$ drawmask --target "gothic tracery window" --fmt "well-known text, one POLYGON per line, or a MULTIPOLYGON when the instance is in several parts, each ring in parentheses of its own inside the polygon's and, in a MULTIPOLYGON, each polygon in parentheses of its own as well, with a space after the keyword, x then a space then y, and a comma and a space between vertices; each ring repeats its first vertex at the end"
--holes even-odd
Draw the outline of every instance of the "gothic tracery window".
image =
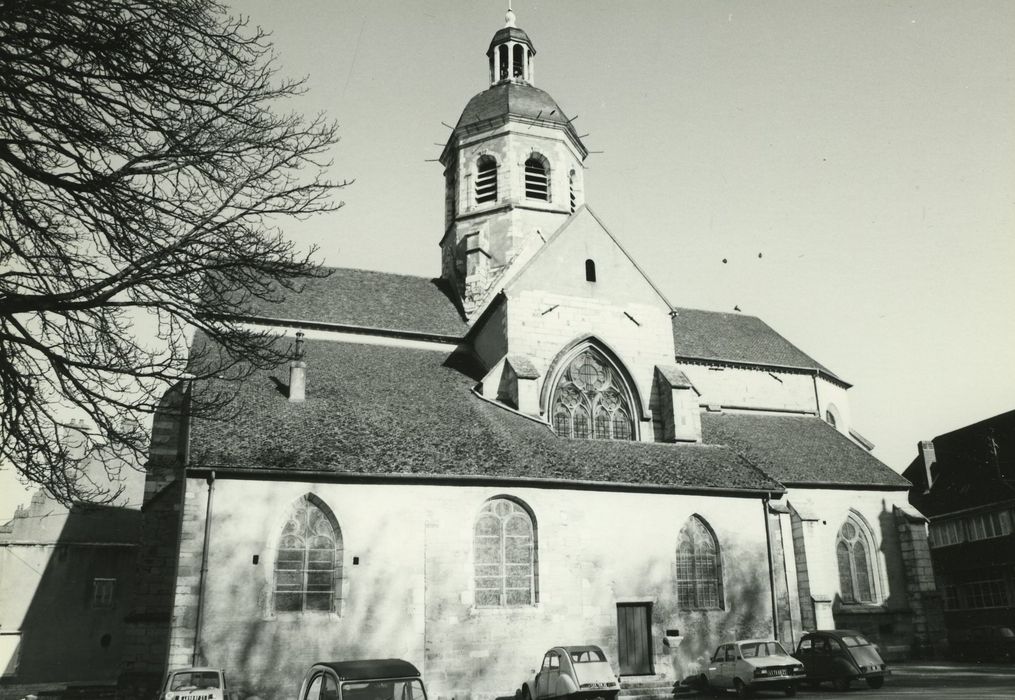
POLYGON ((598 351, 590 347, 583 350, 573 359, 561 375, 553 393, 551 415, 555 432, 561 437, 630 440, 634 437, 632 408, 625 385, 619 374, 598 351))
POLYGON ((337 611, 342 571, 342 537, 338 525, 311 495, 298 500, 290 510, 279 542, 275 561, 273 591, 274 611, 279 612, 320 611, 328 612, 337 611))
POLYGON ((836 557, 838 566, 840 583, 840 594, 844 603, 875 603, 875 593, 874 568, 872 559, 873 553, 871 542, 864 527, 851 515, 842 526, 838 534, 836 546, 836 557))
POLYGON ((533 605, 537 602, 536 551, 535 525, 533 517, 522 505, 508 498, 494 498, 487 502, 479 514, 474 527, 474 551, 475 605, 482 607, 499 607, 533 605))
POLYGON ((720 552, 717 538, 698 516, 692 516, 680 531, 676 552, 676 572, 678 605, 683 609, 693 609, 714 610, 723 609, 722 569, 720 552))

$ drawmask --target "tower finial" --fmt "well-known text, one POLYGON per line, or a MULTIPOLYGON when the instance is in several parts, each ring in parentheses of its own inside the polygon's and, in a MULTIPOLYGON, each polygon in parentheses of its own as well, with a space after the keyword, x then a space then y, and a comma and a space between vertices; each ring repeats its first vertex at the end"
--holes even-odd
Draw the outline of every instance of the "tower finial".
POLYGON ((516 19, 515 14, 512 9, 512 5, 511 0, 508 0, 508 9, 505 15, 505 27, 516 27, 516 19))

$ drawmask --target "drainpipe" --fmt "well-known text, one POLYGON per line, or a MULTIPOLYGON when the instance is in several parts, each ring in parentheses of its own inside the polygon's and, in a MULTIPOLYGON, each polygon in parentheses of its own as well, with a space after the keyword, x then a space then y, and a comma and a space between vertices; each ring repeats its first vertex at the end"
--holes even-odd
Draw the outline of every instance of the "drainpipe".
POLYGON ((772 548, 769 519, 769 508, 770 494, 762 498, 763 506, 763 514, 765 526, 766 546, 772 609, 773 632, 773 636, 777 641, 779 637, 779 629, 777 605, 775 586, 775 580, 772 548))
POLYGON ((207 568, 211 516, 215 477, 215 472, 211 471, 206 479, 208 486, 201 565, 197 595, 197 607, 193 648, 192 659, 192 666, 198 666, 198 659, 201 637, 204 585, 207 568))

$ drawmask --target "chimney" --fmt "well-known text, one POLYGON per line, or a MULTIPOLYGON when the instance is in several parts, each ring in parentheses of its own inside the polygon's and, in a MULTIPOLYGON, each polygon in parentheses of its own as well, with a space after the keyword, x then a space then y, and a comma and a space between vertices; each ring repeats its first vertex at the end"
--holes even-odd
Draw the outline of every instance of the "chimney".
POLYGON ((920 441, 918 445, 923 462, 926 476, 927 486, 927 490, 929 493, 938 472, 936 464, 936 454, 935 447, 932 441, 920 441))
POLYGON ((306 365, 303 359, 304 354, 303 341, 304 333, 301 331, 297 331, 295 345, 294 358, 290 365, 289 392, 289 401, 294 403, 297 402, 303 402, 305 399, 306 365))

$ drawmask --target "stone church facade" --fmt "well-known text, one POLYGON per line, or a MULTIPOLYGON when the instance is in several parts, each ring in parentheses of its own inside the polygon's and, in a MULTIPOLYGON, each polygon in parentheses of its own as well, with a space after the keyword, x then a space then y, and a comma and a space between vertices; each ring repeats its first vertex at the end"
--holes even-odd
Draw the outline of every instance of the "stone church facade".
POLYGON ((308 665, 321 660, 395 656, 416 663, 437 698, 511 696, 553 644, 600 644, 621 676, 672 680, 696 673, 717 644, 736 638, 774 636, 791 646, 808 628, 860 628, 893 656, 925 653, 938 615, 923 518, 906 503, 909 483, 873 457, 852 426, 847 383, 755 317, 682 308, 671 304, 586 204, 583 163, 587 150, 559 105, 533 83, 535 47, 510 14, 488 48, 491 86, 470 100, 443 151, 447 211, 438 280, 340 268, 280 304, 258 306, 241 321, 278 330, 281 343, 300 348, 290 366, 255 374, 236 389, 236 412, 227 422, 173 418, 193 394, 219 387, 183 386, 166 396, 167 411, 156 423, 147 484, 141 579, 133 613, 134 675, 192 663, 222 666, 248 696, 290 697, 308 665))

